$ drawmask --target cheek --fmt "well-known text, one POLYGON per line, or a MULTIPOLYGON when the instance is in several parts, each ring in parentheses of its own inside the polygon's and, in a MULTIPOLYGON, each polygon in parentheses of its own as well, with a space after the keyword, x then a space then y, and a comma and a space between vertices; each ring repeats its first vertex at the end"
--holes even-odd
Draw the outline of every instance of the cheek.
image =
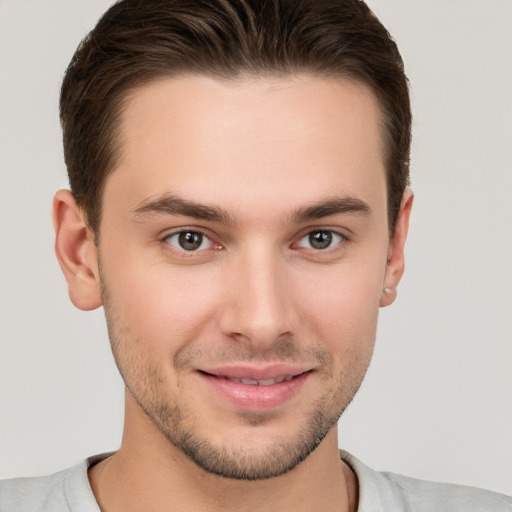
POLYGON ((344 375, 344 380, 356 383, 362 379, 371 358, 375 341, 380 299, 382 291, 383 263, 374 260, 371 265, 365 264, 341 266, 335 270, 331 269, 323 275, 318 275, 303 287, 297 303, 302 305, 301 317, 307 338, 316 340, 331 354, 335 379, 339 371, 344 375))
POLYGON ((379 305, 382 292, 382 281, 383 271, 377 265, 373 268, 361 265, 360 267, 352 266, 345 268, 341 267, 334 272, 329 272, 324 275, 316 274, 310 282, 305 282, 298 302, 306 306, 311 315, 319 320, 317 327, 332 333, 338 332, 354 332, 370 330, 374 328, 379 309, 379 305))
POLYGON ((111 312, 122 325, 135 336, 154 347, 160 346, 168 350, 175 351, 180 343, 185 343, 198 336, 212 312, 215 302, 214 287, 211 286, 212 276, 208 279, 207 273, 195 272, 185 268, 173 268, 166 264, 158 263, 143 265, 135 256, 131 265, 129 260, 106 269, 104 276, 111 312))

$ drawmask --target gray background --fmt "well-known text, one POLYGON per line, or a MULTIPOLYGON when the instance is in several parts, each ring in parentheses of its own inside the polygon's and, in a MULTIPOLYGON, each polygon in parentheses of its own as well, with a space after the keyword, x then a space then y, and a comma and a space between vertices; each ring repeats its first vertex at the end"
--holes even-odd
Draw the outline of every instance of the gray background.
MULTIPOLYGON (((340 444, 371 466, 424 478, 480 486, 511 494, 512 490, 512 174, 512 30, 512 3, 508 0, 373 0, 368 2, 391 31, 401 48, 411 82, 415 117, 412 174, 416 199, 407 254, 409 263, 396 305, 382 311, 375 358, 362 389, 340 423, 340 444)), ((67 298, 66 285, 54 258, 50 208, 53 191, 66 186, 57 113, 58 84, 77 43, 110 3, 104 0, 0 0, 0 477, 48 473, 70 465, 91 454, 117 448, 122 431, 122 384, 111 357, 101 311, 86 313, 75 310, 67 298)))

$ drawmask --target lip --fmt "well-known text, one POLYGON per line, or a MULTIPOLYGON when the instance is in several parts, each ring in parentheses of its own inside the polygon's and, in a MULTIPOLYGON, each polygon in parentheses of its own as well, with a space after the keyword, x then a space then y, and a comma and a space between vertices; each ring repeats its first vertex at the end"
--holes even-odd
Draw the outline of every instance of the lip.
POLYGON ((240 365, 209 368, 201 368, 196 371, 199 377, 220 397, 240 409, 255 411, 269 411, 277 408, 285 404, 293 398, 312 374, 312 368, 279 364, 262 367, 240 365))

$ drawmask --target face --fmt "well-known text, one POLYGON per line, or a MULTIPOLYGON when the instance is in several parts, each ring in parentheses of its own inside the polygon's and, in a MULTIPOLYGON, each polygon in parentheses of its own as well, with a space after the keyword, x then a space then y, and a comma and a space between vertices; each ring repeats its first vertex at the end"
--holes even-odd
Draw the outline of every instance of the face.
POLYGON ((98 254, 102 295, 114 356, 129 391, 128 398, 155 423, 164 436, 203 469, 226 477, 253 479, 273 477, 292 469, 312 451, 331 430, 359 387, 372 355, 378 311, 386 284, 390 243, 386 212, 386 185, 379 110, 375 96, 363 85, 347 81, 299 76, 224 82, 204 77, 181 77, 154 82, 132 93, 122 120, 122 156, 118 166, 106 180, 98 254))

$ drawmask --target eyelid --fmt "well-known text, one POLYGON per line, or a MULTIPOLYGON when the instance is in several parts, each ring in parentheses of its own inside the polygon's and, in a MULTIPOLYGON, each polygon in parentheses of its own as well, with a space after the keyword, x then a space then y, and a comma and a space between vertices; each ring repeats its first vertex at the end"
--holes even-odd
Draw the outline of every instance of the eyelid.
POLYGON ((296 242, 292 245, 297 245, 301 241, 312 234, 318 232, 329 232, 341 239, 335 244, 324 249, 316 249, 312 247, 297 246, 301 249, 304 249, 314 251, 318 253, 327 253, 339 249, 341 245, 348 243, 350 239, 343 231, 338 228, 326 227, 321 227, 307 228, 307 230, 301 232, 298 237, 296 242))
POLYGON ((192 226, 179 226, 181 227, 163 231, 159 236, 160 241, 166 245, 169 249, 183 254, 189 256, 200 253, 212 248, 217 249, 222 248, 221 244, 215 241, 215 240, 208 230, 192 226), (180 248, 173 245, 167 241, 171 237, 187 232, 200 234, 209 241, 209 246, 205 248, 201 249, 187 251, 186 249, 180 248))
POLYGON ((167 243, 177 250, 180 251, 184 251, 189 253, 198 252, 205 250, 210 248, 212 244, 211 240, 207 237, 200 233, 199 233, 189 231, 184 233, 197 235, 200 241, 198 247, 187 249, 180 246, 180 237, 184 234, 179 232, 170 235, 165 239, 167 243))

